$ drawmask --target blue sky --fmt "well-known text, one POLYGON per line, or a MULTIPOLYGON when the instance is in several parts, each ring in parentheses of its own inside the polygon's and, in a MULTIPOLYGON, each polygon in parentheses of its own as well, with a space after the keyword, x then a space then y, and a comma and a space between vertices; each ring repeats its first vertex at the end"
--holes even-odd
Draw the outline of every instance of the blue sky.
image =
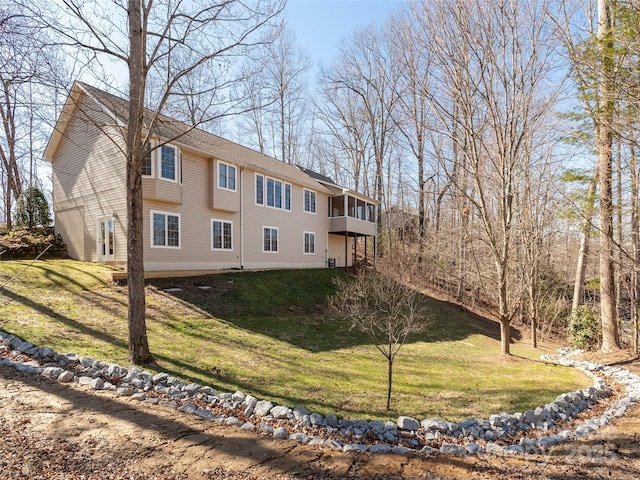
POLYGON ((285 16, 287 23, 296 33, 298 44, 308 52, 315 67, 321 61, 327 65, 335 58, 337 46, 342 38, 350 36, 354 32, 374 22, 382 21, 392 12, 403 4, 405 0, 289 0, 285 10, 285 16))

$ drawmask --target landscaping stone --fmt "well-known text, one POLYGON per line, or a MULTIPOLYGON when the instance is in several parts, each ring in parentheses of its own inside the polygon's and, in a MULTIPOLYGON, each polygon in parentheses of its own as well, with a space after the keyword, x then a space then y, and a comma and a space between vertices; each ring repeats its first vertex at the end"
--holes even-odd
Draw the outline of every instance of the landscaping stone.
POLYGON ((414 431, 420 429, 420 422, 413 418, 404 416, 400 416, 397 421, 398 428, 405 430, 412 430, 414 431))
POLYGON ((274 419, 288 419, 290 414, 291 414, 291 410, 289 407, 283 406, 275 406, 269 411, 270 415, 272 415, 274 419))
POLYGON ((260 417, 264 417, 268 415, 273 406, 272 402, 264 400, 260 400, 262 401, 257 401, 253 411, 254 414, 260 417))
POLYGON ((276 429, 275 429, 273 433, 273 437, 277 439, 288 439, 289 435, 288 431, 286 427, 280 427, 276 429))
POLYGON ((441 445, 439 452, 446 454, 457 456, 464 456, 468 453, 465 447, 458 445, 445 443, 441 445))
POLYGON ((74 376, 73 372, 66 370, 68 371, 63 371, 57 378, 58 382, 68 383, 73 381, 74 377, 74 376))
POLYGON ((362 452, 367 451, 368 447, 366 445, 358 444, 345 444, 342 449, 345 453, 350 452, 362 452))

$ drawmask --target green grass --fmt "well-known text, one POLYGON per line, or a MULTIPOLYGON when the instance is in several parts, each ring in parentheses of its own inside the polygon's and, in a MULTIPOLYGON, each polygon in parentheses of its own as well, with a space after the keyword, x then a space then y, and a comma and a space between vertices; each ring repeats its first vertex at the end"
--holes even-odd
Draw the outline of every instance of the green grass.
MULTIPOLYGON (((571 369, 543 364, 536 360, 547 349, 531 350, 520 344, 513 345, 514 357, 500 357, 497 324, 473 317, 448 304, 429 299, 434 320, 428 332, 412 337, 399 353, 394 369, 393 411, 385 411, 386 361, 365 336, 330 316, 325 309, 326 296, 333 293, 332 277, 343 274, 336 270, 301 270, 287 271, 224 273, 197 278, 150 280, 147 287, 147 323, 151 350, 157 361, 149 370, 168 372, 186 380, 210 385, 223 391, 239 390, 289 406, 303 405, 315 411, 354 418, 394 419, 398 414, 459 420, 471 417, 487 418, 491 413, 522 411, 552 401, 558 394, 590 385, 590 379, 571 369), (164 288, 181 287, 181 292, 167 293, 164 288)), ((127 365, 126 287, 108 283, 99 272, 107 267, 88 263, 61 260, 38 262, 0 290, 0 328, 40 345, 127 365)), ((28 262, 0 262, 0 285, 27 266, 28 262)))

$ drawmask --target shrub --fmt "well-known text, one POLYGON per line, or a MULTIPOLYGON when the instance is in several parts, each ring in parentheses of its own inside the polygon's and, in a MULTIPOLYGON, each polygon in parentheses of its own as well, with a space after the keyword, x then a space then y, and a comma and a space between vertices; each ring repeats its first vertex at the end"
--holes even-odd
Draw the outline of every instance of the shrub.
POLYGON ((6 233, 0 233, 0 259, 4 260, 33 259, 43 252, 51 244, 45 255, 48 258, 67 258, 67 250, 62 238, 54 233, 53 228, 33 228, 33 229, 17 227, 6 233))
POLYGON ((599 345, 600 333, 600 322, 593 309, 585 306, 581 306, 570 316, 567 331, 571 347, 589 350, 599 345))

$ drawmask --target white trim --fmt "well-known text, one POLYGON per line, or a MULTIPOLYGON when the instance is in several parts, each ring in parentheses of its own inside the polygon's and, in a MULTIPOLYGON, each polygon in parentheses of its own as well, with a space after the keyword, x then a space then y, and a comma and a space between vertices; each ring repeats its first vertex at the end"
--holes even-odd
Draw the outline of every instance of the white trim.
POLYGON ((318 196, 316 191, 307 188, 303 188, 303 211, 306 213, 316 215, 317 213, 317 200, 318 196), (306 192, 308 192, 313 195, 313 211, 311 210, 307 210, 306 207, 306 192))
POLYGON ((216 251, 233 252, 233 221, 214 218, 212 218, 210 223, 211 243, 211 251, 216 251), (219 248, 214 247, 213 226, 214 222, 220 222, 222 225, 222 243, 223 247, 219 248), (230 238, 231 236, 231 248, 224 248, 224 224, 227 223, 231 226, 230 238))
POLYGON ((278 227, 263 225, 261 229, 261 235, 260 239, 262 247, 262 253, 279 253, 280 240, 279 229, 278 227), (265 250, 264 247, 264 233, 265 229, 269 229, 277 231, 276 232, 276 250, 265 250))
POLYGON ((177 183, 180 176, 179 168, 180 163, 179 158, 179 149, 177 146, 170 144, 164 144, 157 148, 158 153, 157 155, 158 173, 157 177, 158 179, 170 182, 177 183), (174 150, 174 177, 173 179, 162 176, 162 148, 169 148, 174 150))
MULTIPOLYGON (((116 246, 115 245, 115 214, 103 214, 96 217, 96 257, 98 261, 115 261, 116 246), (113 236, 112 241, 106 244, 113 250, 113 254, 101 254, 101 226, 103 221, 111 222, 113 230, 113 236)), ((107 227, 107 239, 109 232, 107 227)))
POLYGON ((160 211, 154 210, 150 210, 150 248, 157 248, 172 249, 176 250, 181 249, 182 245, 181 236, 182 231, 181 218, 181 214, 172 212, 160 211), (164 237, 165 245, 154 245, 154 215, 165 215, 165 228, 164 237), (178 246, 170 246, 166 244, 168 242, 167 233, 167 216, 173 216, 178 218, 178 246))
POLYGON ((221 160, 217 160, 216 173, 216 187, 219 189, 228 191, 233 192, 237 192, 237 184, 238 180, 237 175, 238 169, 236 165, 221 160), (233 189, 226 187, 220 186, 220 166, 224 164, 227 168, 227 177, 226 175, 227 182, 227 186, 229 177, 228 172, 229 167, 233 168, 234 172, 234 187, 233 189))
POLYGON ((156 168, 155 161, 156 153, 158 149, 153 147, 153 145, 150 141, 151 148, 152 148, 150 152, 149 153, 150 157, 151 169, 151 174, 149 175, 142 174, 142 178, 155 178, 155 174, 156 168))
POLYGON ((303 255, 315 255, 316 253, 316 236, 315 232, 305 231, 303 233, 303 255), (306 235, 313 235, 313 252, 307 252, 305 251, 306 245, 306 235))
POLYGON ((265 205, 265 196, 266 184, 265 175, 260 173, 256 172, 254 178, 254 183, 253 187, 254 193, 254 204, 257 206, 264 207, 265 205), (258 203, 257 186, 257 178, 258 176, 262 178, 262 203, 258 203))
POLYGON ((287 212, 291 212, 292 210, 293 198, 293 188, 292 184, 287 182, 282 182, 284 183, 283 200, 283 210, 287 212), (286 191, 287 185, 289 188, 289 207, 287 210, 286 205, 286 191))

